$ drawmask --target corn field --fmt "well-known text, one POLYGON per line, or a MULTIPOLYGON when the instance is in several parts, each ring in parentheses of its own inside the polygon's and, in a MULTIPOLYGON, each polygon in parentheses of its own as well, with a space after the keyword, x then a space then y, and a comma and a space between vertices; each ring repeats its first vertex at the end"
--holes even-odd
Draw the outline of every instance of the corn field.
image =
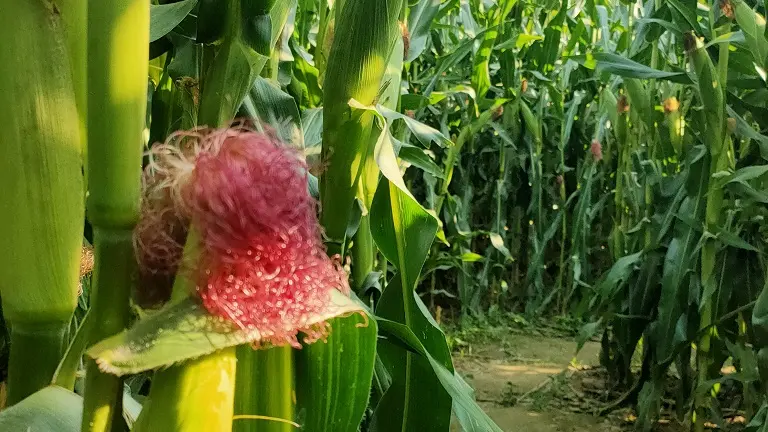
POLYGON ((304 431, 317 432, 502 431, 477 403, 474 391, 455 366, 442 324, 447 318, 462 328, 513 313, 538 320, 564 316, 581 324, 575 350, 596 339, 609 385, 623 394, 600 411, 629 407, 637 417, 628 430, 654 431, 671 396, 679 429, 768 431, 768 56, 767 1, 741 0, 0 0, 0 183, 0 330, 0 430, 9 432, 304 431), (741 427, 725 421, 725 402, 745 417, 741 427), (723 385, 737 389, 723 401, 723 385))

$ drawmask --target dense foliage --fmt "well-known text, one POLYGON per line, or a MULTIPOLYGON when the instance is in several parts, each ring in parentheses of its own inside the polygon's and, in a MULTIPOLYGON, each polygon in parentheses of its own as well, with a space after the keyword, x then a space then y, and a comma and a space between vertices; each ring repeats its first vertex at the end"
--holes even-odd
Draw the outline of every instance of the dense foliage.
POLYGON ((448 309, 464 325, 513 312, 535 317, 570 316, 582 321, 579 343, 595 337, 602 340, 601 362, 624 396, 604 409, 634 406, 639 430, 653 430, 670 380, 676 381, 678 419, 698 432, 707 424, 726 425, 717 396, 723 382, 735 382, 752 430, 768 429, 768 294, 765 263, 768 165, 768 35, 765 3, 746 0, 295 0, 67 1, 61 6, 0 0, 0 33, 15 42, 0 48, 0 74, 15 92, 0 95, 0 115, 12 125, 0 171, 13 193, 0 198, 6 261, 0 268, 3 316, 9 329, 0 349, 10 346, 8 415, 0 415, 0 425, 26 425, 46 403, 54 407, 58 430, 108 430, 291 430, 295 421, 311 431, 448 430, 452 412, 465 431, 499 430, 473 401, 471 391, 453 368, 449 347, 433 313, 448 309), (313 277, 310 292, 285 298, 243 291, 228 299, 232 286, 290 283, 316 262, 333 283, 313 277), (95 277, 76 280, 82 233, 96 256, 95 277), (244 242, 262 252, 267 265, 228 256, 244 242), (196 277, 220 270, 201 290, 181 263, 200 263, 196 277), (305 165, 264 144, 282 140, 305 157, 305 165), (248 119, 225 132, 202 131, 198 126, 228 127, 235 118, 248 119), (301 296, 317 302, 279 310, 301 296), (335 264, 347 270, 352 297, 341 294, 348 286, 335 264), (238 141, 237 151, 220 150, 221 141, 238 141), (310 188, 280 189, 307 180, 310 188), (735 367, 735 375, 720 372, 726 363, 735 367), (257 327, 267 315, 272 327, 257 327), (319 293, 338 309, 327 309, 319 293), (234 269, 253 271, 242 279, 234 269), (221 317, 237 325, 219 326, 221 317), (164 216, 147 220, 159 208, 164 216))

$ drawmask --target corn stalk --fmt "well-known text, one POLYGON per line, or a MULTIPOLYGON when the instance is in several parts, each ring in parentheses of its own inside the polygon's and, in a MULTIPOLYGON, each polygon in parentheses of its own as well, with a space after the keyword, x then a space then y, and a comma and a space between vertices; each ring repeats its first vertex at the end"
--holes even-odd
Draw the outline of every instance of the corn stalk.
POLYGON ((75 45, 74 35, 68 40, 63 15, 74 17, 81 4, 70 2, 63 11, 51 2, 18 2, 10 0, 0 2, 0 32, 5 43, 0 45, 0 73, 6 86, 0 94, 0 115, 4 120, 3 155, 0 159, 0 175, 5 188, 0 200, 0 235, 4 239, 0 248, 4 260, 0 268, 0 288, 4 318, 11 328, 11 349, 9 366, 8 403, 13 404, 49 384, 65 347, 67 330, 76 304, 82 234, 84 189, 82 174, 82 140, 76 87, 73 78, 73 63, 69 55, 70 44, 75 45))
MULTIPOLYGON (((705 218, 705 228, 708 233, 716 233, 719 228, 724 202, 724 191, 711 176, 717 172, 728 168, 729 164, 726 140, 726 129, 725 104, 723 82, 712 61, 700 42, 692 34, 688 34, 685 40, 686 46, 693 69, 698 79, 699 95, 704 105, 707 129, 704 141, 710 156, 710 180, 707 188, 705 218)), ((713 299, 705 297, 714 293, 718 283, 715 272, 717 248, 717 244, 714 238, 705 238, 701 253, 701 280, 703 292, 699 306, 701 311, 700 327, 704 333, 698 341, 697 349, 698 382, 700 386, 707 380, 710 361, 710 349, 712 333, 710 326, 713 321, 713 299)), ((703 431, 709 404, 707 393, 701 392, 695 402, 695 430, 699 432, 703 431)), ((727 46, 726 57, 720 60, 727 62, 727 46)))
MULTIPOLYGON (((140 176, 145 124, 148 70, 149 20, 149 4, 142 0, 121 0, 108 2, 90 2, 88 17, 88 77, 89 93, 88 139, 90 143, 88 157, 89 178, 88 217, 94 228, 95 258, 94 289, 91 295, 91 318, 99 324, 92 327, 88 340, 97 341, 120 332, 127 327, 130 313, 128 308, 135 268, 132 238, 132 230, 138 219, 141 188, 140 176)), ((112 429, 114 420, 122 422, 122 405, 123 383, 119 377, 102 373, 92 359, 87 365, 84 408, 82 430, 87 431, 106 431, 112 429)))

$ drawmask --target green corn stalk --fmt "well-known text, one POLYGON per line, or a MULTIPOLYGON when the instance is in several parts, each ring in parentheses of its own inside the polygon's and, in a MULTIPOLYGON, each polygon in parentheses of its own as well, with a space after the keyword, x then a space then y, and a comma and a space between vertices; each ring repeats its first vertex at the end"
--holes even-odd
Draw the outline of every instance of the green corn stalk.
MULTIPOLYGON (((116 0, 108 2, 90 2, 88 16, 88 104, 90 108, 88 118, 88 140, 89 194, 87 204, 87 215, 94 228, 95 261, 94 288, 91 297, 91 317, 98 325, 93 326, 88 339, 93 342, 100 340, 124 330, 130 317, 129 302, 135 267, 132 239, 132 230, 139 216, 141 162, 144 137, 148 73, 149 19, 149 4, 143 0, 116 0)), ((82 430, 87 431, 111 431, 113 418, 121 419, 123 384, 121 378, 100 372, 94 361, 89 360, 86 369, 85 394, 82 430)))
POLYGON ((531 160, 531 175, 536 189, 534 198, 537 202, 534 215, 534 229, 538 230, 543 229, 543 213, 542 192, 543 165, 542 161, 543 147, 543 135, 541 122, 531 109, 525 102, 521 101, 520 105, 522 116, 527 128, 533 139, 534 143, 534 149, 531 160))
MULTIPOLYGON (((66 334, 76 304, 82 236, 84 189, 82 173, 82 140, 76 88, 73 79, 66 28, 62 15, 72 17, 80 5, 74 1, 62 6, 72 9, 60 10, 53 3, 4 0, 0 2, 0 34, 5 43, 0 44, 0 74, 5 84, 0 96, 0 116, 4 119, 3 154, 0 158, 0 177, 5 190, 0 196, 0 255, 5 258, 0 268, 0 288, 4 318, 11 328, 11 350, 9 363, 8 404, 14 404, 50 383, 65 346, 66 334)), ((70 45, 76 45, 73 34, 70 45)))
POLYGON ((618 162, 617 166, 615 194, 616 227, 613 234, 613 257, 615 261, 624 256, 627 251, 625 235, 629 226, 627 210, 624 194, 625 173, 627 173, 630 167, 630 155, 628 131, 629 127, 629 107, 626 96, 622 95, 617 105, 618 114, 616 128, 616 139, 618 150, 618 162))
MULTIPOLYGON (((653 117, 654 112, 651 97, 653 86, 646 86, 640 79, 626 78, 623 82, 628 95, 632 109, 630 114, 632 120, 631 122, 636 132, 633 136, 635 145, 638 145, 644 141, 648 140, 647 135, 651 135, 647 149, 647 157, 653 162, 656 150, 655 139, 655 123, 653 117)), ((649 179, 644 186, 644 217, 650 220, 652 208, 652 192, 649 179)), ((650 224, 647 224, 644 232, 645 246, 650 245, 651 239, 650 224)), ((629 172, 630 164, 625 172, 629 172)), ((631 163, 628 157, 627 162, 631 163)))
MULTIPOLYGON (((212 376, 220 369, 229 374, 234 371, 227 366, 237 358, 237 378, 219 382, 215 380, 183 397, 187 402, 164 398, 161 390, 151 394, 155 403, 174 411, 173 425, 186 425, 187 430, 227 430, 242 431, 261 430, 268 431, 292 428, 293 412, 292 394, 296 393, 293 381, 293 362, 290 348, 276 348, 265 351, 254 351, 251 346, 243 345, 235 349, 218 352, 202 358, 192 364, 182 364, 158 373, 163 379, 167 374, 188 377, 181 381, 172 381, 178 386, 184 386, 187 379, 192 380, 196 370, 212 376), (212 407, 203 402, 205 393, 219 391, 221 396, 212 407), (208 416, 212 423, 189 422, 197 416, 208 416), (182 407, 188 405, 197 407, 199 413, 185 411, 182 407), (232 423, 232 403, 237 421, 232 423)), ((198 119, 201 124, 220 126, 228 124, 239 109, 255 78, 260 74, 276 79, 279 63, 278 50, 274 49, 284 28, 291 6, 290 2, 280 2, 273 0, 230 0, 222 4, 208 3, 206 7, 223 8, 225 16, 224 22, 209 22, 205 25, 220 26, 221 40, 208 46, 198 119)), ((150 418, 147 430, 157 430, 163 425, 150 418)), ((183 297, 190 291, 174 287, 174 297, 183 297)), ((187 246, 193 246, 195 240, 190 236, 187 246)), ((186 251, 193 256, 195 251, 186 251)))
MULTIPOLYGON (((710 175, 727 168, 729 164, 726 142, 726 123, 723 81, 701 42, 693 34, 687 34, 685 40, 686 48, 694 71, 698 80, 699 95, 704 105, 707 130, 703 137, 710 155, 710 175)), ((697 344, 697 360, 699 384, 703 384, 707 380, 711 356, 710 352, 712 331, 710 327, 713 321, 713 310, 712 299, 702 298, 700 304, 700 328, 704 332, 697 344)), ((714 293, 717 285, 717 278, 715 273, 717 245, 714 239, 708 237, 704 242, 701 253, 701 281, 704 293, 714 293)), ((709 233, 717 232, 723 211, 724 201, 723 189, 710 179, 707 192, 707 200, 705 214, 705 228, 709 233)), ((705 415, 709 402, 706 392, 700 392, 695 402, 695 431, 700 432, 704 430, 705 415)), ((727 48, 726 57, 719 60, 727 64, 727 48)))
POLYGON ((374 104, 379 94, 387 63, 399 33, 397 19, 402 9, 402 0, 359 0, 336 4, 335 34, 329 55, 324 84, 324 103, 322 161, 329 168, 320 176, 321 223, 325 230, 328 252, 332 255, 342 253, 353 203, 369 151, 374 116, 371 112, 354 113, 348 103, 353 99, 366 106, 374 104))

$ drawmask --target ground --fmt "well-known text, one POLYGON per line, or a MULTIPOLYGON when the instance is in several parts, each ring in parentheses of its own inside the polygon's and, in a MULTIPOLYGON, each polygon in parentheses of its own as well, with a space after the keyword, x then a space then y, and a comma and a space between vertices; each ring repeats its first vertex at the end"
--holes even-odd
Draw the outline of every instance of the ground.
MULTIPOLYGON (((631 414, 626 411, 619 411, 606 416, 597 416, 596 411, 605 404, 598 402, 604 381, 598 367, 600 346, 595 342, 588 342, 579 353, 575 355, 576 344, 573 338, 517 329, 506 329, 489 336, 486 331, 469 334, 465 332, 451 336, 456 368, 475 390, 477 400, 486 413, 505 431, 546 432, 607 432, 631 430, 631 414)), ((666 432, 680 429, 662 425, 657 430, 666 432)), ((453 431, 460 431, 459 425, 454 425, 453 431)))

